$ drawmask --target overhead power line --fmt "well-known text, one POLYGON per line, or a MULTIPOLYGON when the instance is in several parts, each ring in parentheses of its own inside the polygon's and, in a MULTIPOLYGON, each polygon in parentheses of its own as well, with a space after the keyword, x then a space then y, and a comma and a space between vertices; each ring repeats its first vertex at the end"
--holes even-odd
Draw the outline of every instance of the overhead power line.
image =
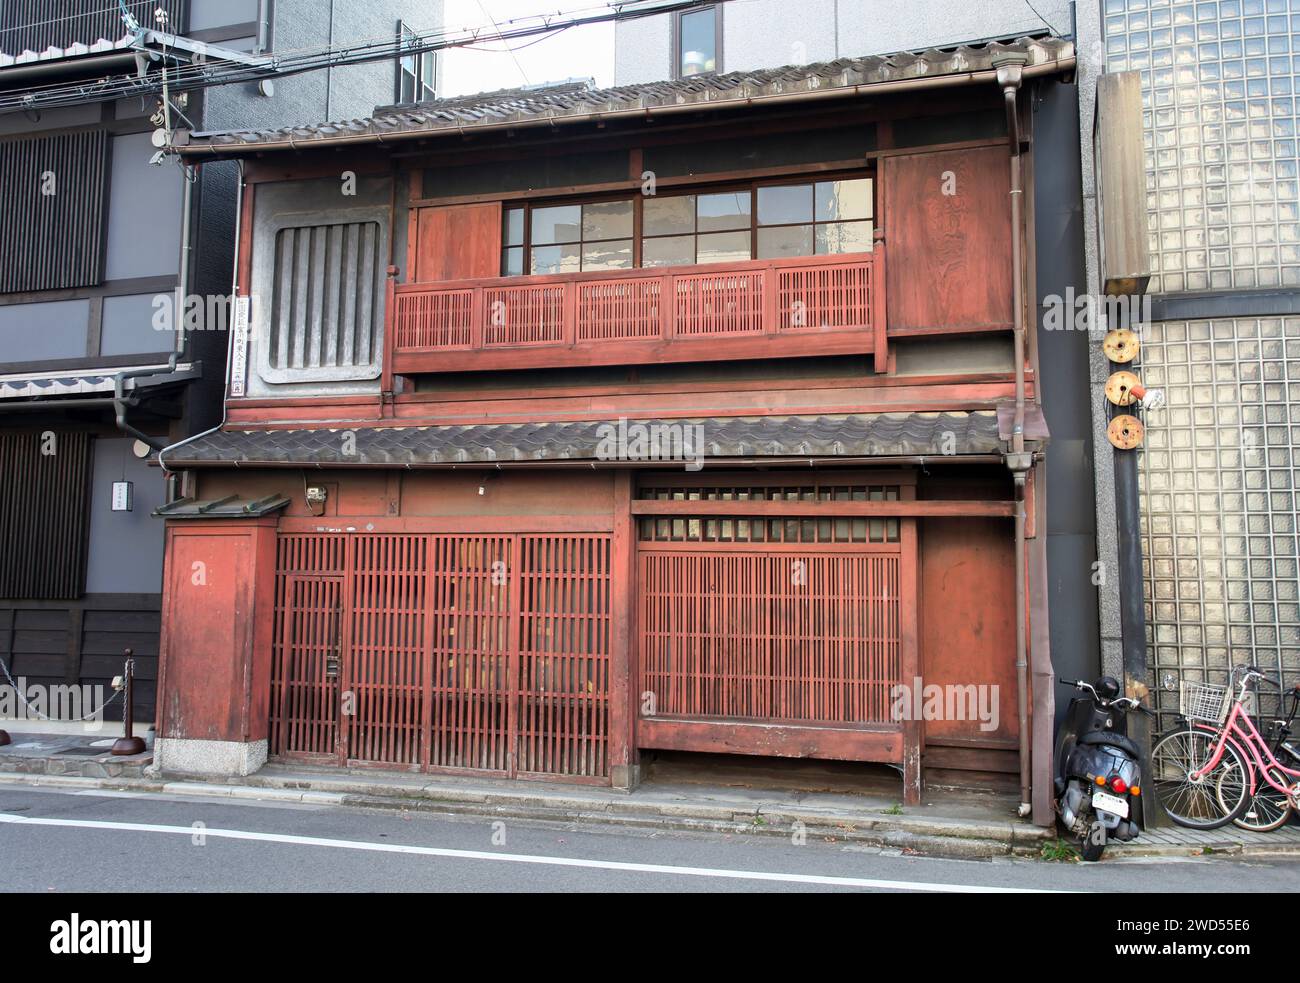
POLYGON ((161 46, 169 46, 168 58, 187 58, 189 63, 167 68, 167 88, 173 92, 282 77, 330 68, 388 60, 496 40, 509 41, 592 24, 625 21, 715 5, 719 0, 665 0, 651 4, 625 3, 582 8, 560 14, 537 14, 513 19, 498 25, 436 30, 368 39, 340 45, 298 49, 255 58, 241 52, 228 52, 236 60, 226 61, 224 49, 142 28, 136 30, 137 73, 53 84, 0 93, 0 113, 35 110, 163 93, 162 72, 144 72, 153 59, 162 59, 161 46))

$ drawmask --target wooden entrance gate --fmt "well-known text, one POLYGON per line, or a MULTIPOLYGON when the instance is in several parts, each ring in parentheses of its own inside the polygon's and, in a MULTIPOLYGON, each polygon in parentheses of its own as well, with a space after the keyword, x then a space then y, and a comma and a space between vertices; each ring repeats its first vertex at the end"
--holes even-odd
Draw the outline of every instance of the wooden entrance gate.
POLYGON ((492 773, 512 777, 545 776, 604 783, 609 779, 610 543, 609 534, 280 534, 270 716, 270 753, 276 756, 331 763, 450 772, 492 773))
POLYGON ((897 484, 852 483, 846 479, 759 479, 752 475, 746 480, 724 477, 690 484, 680 478, 643 481, 633 511, 638 514, 639 747, 887 762, 901 766, 913 784, 919 781, 919 729, 892 714, 895 687, 917 674, 915 520, 889 514, 914 492, 904 476, 897 484))

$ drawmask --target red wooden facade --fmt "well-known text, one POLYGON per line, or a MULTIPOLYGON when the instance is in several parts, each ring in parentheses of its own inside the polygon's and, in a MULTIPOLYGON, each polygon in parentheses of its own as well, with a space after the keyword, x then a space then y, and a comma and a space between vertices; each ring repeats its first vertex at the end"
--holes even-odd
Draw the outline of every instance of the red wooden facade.
MULTIPOLYGON (((640 752, 667 750, 883 762, 901 770, 905 801, 919 802, 924 771, 1006 782, 1017 766, 1013 486, 997 453, 961 459, 807 460, 794 451, 766 462, 760 453, 698 473, 614 462, 536 462, 512 471, 469 462, 424 470, 395 463, 298 469, 214 467, 196 471, 191 488, 200 499, 282 493, 294 500, 275 523, 276 549, 249 578, 274 605, 268 628, 245 653, 253 678, 266 680, 262 729, 272 757, 348 766, 633 785, 640 752), (984 732, 976 722, 898 719, 891 697, 917 680, 998 685, 1004 695, 999 728, 984 732), (321 513, 301 500, 303 479, 329 492, 321 513)), ((969 339, 1009 341, 1013 320, 1009 186, 1007 140, 997 136, 900 150, 884 142, 862 160, 673 178, 675 193, 827 173, 872 175, 874 235, 865 251, 680 266, 642 266, 625 269, 501 277, 503 208, 512 202, 608 200, 610 185, 440 198, 428 174, 461 153, 431 148, 391 163, 410 205, 394 194, 392 226, 406 231, 391 257, 380 390, 229 399, 227 429, 301 430, 605 421, 987 411, 1014 398, 1017 371, 1034 400, 1033 348, 1019 367, 999 348, 961 348, 969 339)), ((237 275, 246 294, 255 250, 254 221, 266 185, 332 173, 337 160, 249 164, 237 275)), ((613 191, 636 187, 643 140, 688 142, 699 134, 686 125, 679 132, 587 134, 582 148, 625 147, 629 177, 613 191)), ((343 157, 363 174, 388 174, 387 150, 377 147, 343 157)), ((502 139, 475 149, 475 160, 518 160, 528 152, 502 139)), ((842 118, 864 124, 882 112, 885 138, 889 111, 861 106, 842 118)), ((956 101, 910 111, 939 115, 964 111, 956 101)), ((188 674, 191 655, 172 645, 168 660, 188 674)), ((187 562, 177 528, 170 563, 187 562)))

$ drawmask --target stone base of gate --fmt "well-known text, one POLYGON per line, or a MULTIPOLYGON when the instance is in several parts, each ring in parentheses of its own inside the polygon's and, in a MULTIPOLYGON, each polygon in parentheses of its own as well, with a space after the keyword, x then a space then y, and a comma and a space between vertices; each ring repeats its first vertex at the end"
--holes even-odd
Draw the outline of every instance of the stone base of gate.
POLYGON ((169 738, 156 738, 153 764, 164 775, 178 774, 229 777, 242 777, 255 773, 265 765, 268 757, 268 742, 264 740, 246 742, 169 738))

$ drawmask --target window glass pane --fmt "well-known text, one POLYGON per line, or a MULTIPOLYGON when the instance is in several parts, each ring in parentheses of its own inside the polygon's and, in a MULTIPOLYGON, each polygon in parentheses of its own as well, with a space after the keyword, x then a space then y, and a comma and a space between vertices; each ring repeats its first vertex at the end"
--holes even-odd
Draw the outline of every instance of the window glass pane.
POLYGON ((644 239, 642 245, 642 262, 644 267, 679 265, 691 265, 695 263, 695 237, 691 235, 644 239))
POLYGON ((534 275, 578 272, 580 268, 581 246, 574 244, 541 246, 532 249, 531 271, 534 275))
POLYGON ((436 75, 436 52, 426 52, 420 57, 421 73, 421 82, 425 89, 431 92, 435 89, 436 75))
POLYGON ((632 267, 633 254, 632 243, 630 239, 585 244, 582 251, 581 265, 584 271, 619 269, 628 269, 632 267))
POLYGON ((696 198, 692 194, 684 196, 648 197, 644 200, 642 221, 644 235, 668 235, 694 232, 694 214, 696 198))
POLYGON ((760 225, 805 223, 813 221, 813 186, 809 184, 797 185, 771 186, 758 188, 758 221, 760 225))
POLYGON ((522 245, 524 238, 524 208, 510 208, 505 210, 503 218, 503 245, 522 245))
POLYGON ((716 14, 713 8, 684 14, 680 19, 680 62, 680 74, 684 77, 717 70, 715 28, 716 14))
POLYGON ((759 229, 757 257, 763 259, 813 255, 813 226, 805 225, 763 229, 759 229))
POLYGON ((523 275, 523 249, 520 245, 503 249, 502 266, 502 276, 514 276, 523 275))
POLYGON ((633 204, 631 200, 617 201, 582 205, 582 236, 583 240, 625 238, 631 236, 633 227, 633 204))
POLYGON ((742 232, 731 232, 702 234, 698 236, 697 262, 702 263, 747 261, 751 259, 750 232, 747 230, 742 232))
POLYGON ((531 218, 531 241, 536 244, 544 244, 568 242, 577 242, 580 238, 582 208, 578 205, 566 205, 532 209, 531 218))
POLYGON ((707 232, 738 229, 748 229, 751 224, 751 194, 749 190, 701 195, 698 199, 698 229, 702 232, 707 232))
POLYGON ((871 221, 831 223, 816 226, 816 254, 854 253, 871 251, 873 225, 871 221))
POLYGON ((873 217, 872 206, 872 183, 870 179, 855 179, 850 180, 819 182, 815 185, 816 221, 831 221, 849 219, 864 219, 873 217))

